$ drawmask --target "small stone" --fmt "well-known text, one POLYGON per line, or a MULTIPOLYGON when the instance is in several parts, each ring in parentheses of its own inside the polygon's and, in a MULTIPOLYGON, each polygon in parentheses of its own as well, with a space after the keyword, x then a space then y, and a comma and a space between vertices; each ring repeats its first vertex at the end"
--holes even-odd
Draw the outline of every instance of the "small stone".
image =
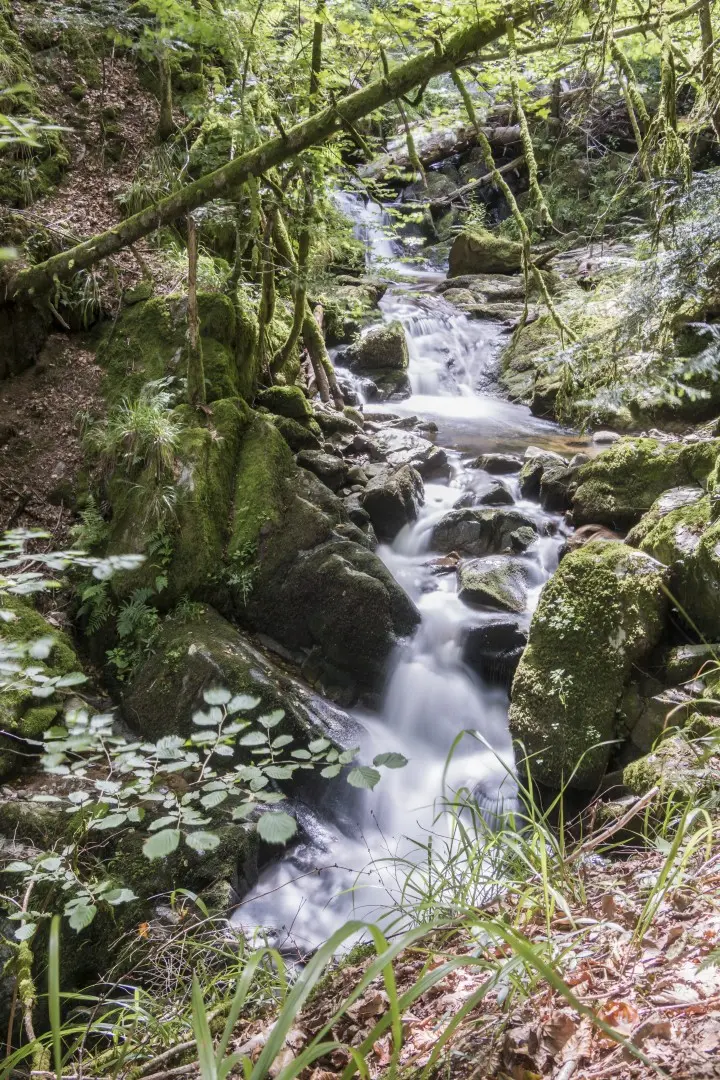
POLYGON ((479 456, 471 463, 470 467, 483 470, 494 475, 518 473, 523 468, 523 459, 517 456, 498 453, 490 453, 479 456))
POLYGON ((602 430, 595 432, 592 436, 593 443, 607 445, 618 442, 622 436, 616 432, 608 430, 602 430))

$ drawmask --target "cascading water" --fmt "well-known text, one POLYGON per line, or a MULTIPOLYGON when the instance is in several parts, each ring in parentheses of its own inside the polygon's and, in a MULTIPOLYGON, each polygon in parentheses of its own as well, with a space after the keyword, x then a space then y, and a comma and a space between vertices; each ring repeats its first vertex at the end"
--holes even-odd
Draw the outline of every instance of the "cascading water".
MULTIPOLYGON (((381 304, 383 319, 402 321, 409 344, 411 398, 388 407, 388 411, 421 414, 438 423, 436 443, 448 449, 449 476, 443 481, 425 483, 425 504, 416 523, 403 529, 391 546, 380 547, 378 554, 415 602, 423 619, 414 637, 392 659, 381 713, 357 715, 364 729, 362 758, 369 761, 375 754, 396 751, 410 759, 406 768, 384 772, 382 783, 370 797, 359 793, 354 805, 323 806, 322 821, 301 806, 298 814, 307 839, 278 863, 266 869, 252 892, 240 904, 234 921, 245 928, 267 927, 276 944, 304 952, 318 945, 350 916, 376 919, 391 906, 397 884, 394 859, 414 860, 419 850, 415 840, 438 828, 438 808, 444 795, 463 789, 473 792, 481 807, 499 808, 514 804, 513 751, 507 724, 508 697, 504 688, 485 684, 463 661, 463 646, 468 630, 499 619, 497 613, 467 606, 458 598, 455 574, 436 574, 431 549, 432 527, 464 497, 476 497, 493 481, 487 474, 465 466, 469 452, 497 450, 523 452, 529 443, 558 441, 558 428, 533 418, 528 411, 481 392, 491 378, 503 328, 497 323, 471 320, 429 289, 417 274, 412 282, 390 287, 381 304), (448 763, 448 753, 462 731, 479 733, 481 739, 463 736, 448 763)), ((555 568, 563 537, 560 519, 521 499, 517 481, 505 477, 518 510, 533 516, 541 536, 522 556, 529 582, 527 609, 518 622, 526 627, 543 583, 555 568)), ((379 208, 344 193, 339 199, 343 211, 358 222, 358 232, 367 243, 370 265, 403 270, 379 208)))

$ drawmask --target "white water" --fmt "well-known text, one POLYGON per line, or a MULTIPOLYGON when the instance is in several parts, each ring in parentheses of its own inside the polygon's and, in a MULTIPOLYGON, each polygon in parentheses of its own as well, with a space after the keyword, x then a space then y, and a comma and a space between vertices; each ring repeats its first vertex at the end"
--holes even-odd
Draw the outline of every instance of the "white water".
MULTIPOLYGON (((349 917, 378 919, 391 905, 399 884, 393 856, 418 859, 416 840, 447 833, 442 814, 443 799, 464 788, 475 792, 482 803, 514 804, 513 751, 507 725, 508 696, 503 689, 486 684, 462 662, 463 638, 469 627, 497 618, 497 613, 469 608, 457 597, 455 575, 432 574, 431 529, 466 490, 489 485, 488 475, 466 467, 467 453, 493 449, 522 453, 529 443, 557 441, 558 429, 532 417, 527 409, 507 403, 477 389, 490 383, 503 330, 498 324, 468 319, 436 294, 419 290, 417 281, 411 286, 391 286, 381 305, 385 320, 400 319, 409 338, 411 398, 388 406, 386 411, 411 413, 434 419, 440 428, 435 442, 449 449, 451 473, 447 481, 425 484, 425 504, 418 521, 400 533, 393 544, 377 552, 417 605, 423 619, 415 635, 393 658, 380 714, 358 716, 367 733, 360 757, 368 763, 376 753, 399 751, 410 760, 405 769, 385 771, 376 792, 353 799, 351 788, 335 794, 317 816, 305 810, 299 817, 309 839, 262 873, 258 884, 239 906, 234 921, 245 928, 265 926, 276 945, 303 953, 319 944, 349 917), (456 737, 465 730, 478 732, 484 741, 464 736, 445 774, 446 759, 456 737)), ((561 538, 558 519, 543 513, 537 505, 520 500, 515 479, 506 477, 519 509, 534 515, 542 535, 524 557, 533 572, 527 612, 522 618, 527 623, 543 583, 556 566, 561 538)), ((343 211, 353 212, 368 246, 370 265, 391 263, 398 253, 373 203, 366 208, 353 196, 343 196, 343 211)))

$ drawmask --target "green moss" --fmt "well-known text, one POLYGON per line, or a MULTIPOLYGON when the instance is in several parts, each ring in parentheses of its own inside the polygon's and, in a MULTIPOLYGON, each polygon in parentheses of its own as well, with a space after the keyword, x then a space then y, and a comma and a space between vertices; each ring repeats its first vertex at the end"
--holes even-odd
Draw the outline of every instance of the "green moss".
POLYGON ((577 525, 598 523, 621 529, 627 528, 639 520, 661 494, 671 488, 706 481, 720 449, 720 439, 694 443, 663 443, 651 438, 625 439, 621 440, 580 468, 579 485, 573 499, 573 518, 577 525))
MULTIPOLYGON (((158 296, 126 307, 99 347, 98 358, 106 372, 104 392, 109 405, 116 404, 124 398, 136 398, 147 382, 161 379, 167 376, 184 376, 186 368, 187 303, 183 296, 158 296)), ((240 378, 239 368, 241 356, 238 344, 238 320, 235 305, 228 297, 212 293, 200 293, 198 300, 204 364, 209 401, 240 395, 240 384, 248 381, 240 378)))
POLYGON ((303 449, 318 449, 321 445, 321 431, 319 425, 313 420, 308 420, 306 424, 301 423, 297 420, 282 416, 277 416, 272 414, 268 417, 281 434, 290 447, 292 451, 296 453, 303 449))
MULTIPOLYGON (((15 613, 16 618, 9 622, 0 622, 0 638, 7 643, 26 643, 50 636, 55 640, 48 659, 30 661, 34 666, 38 666, 44 674, 51 677, 69 674, 81 670, 81 665, 68 637, 49 625, 29 602, 18 597, 4 596, 2 607, 15 613)), ((0 695, 0 724, 5 730, 16 734, 23 738, 37 739, 53 724, 60 708, 60 699, 56 695, 48 699, 37 699, 27 690, 11 690, 0 695)), ((17 767, 18 757, 10 751, 16 745, 11 741, 3 740, 0 751, 0 776, 7 775, 17 767)))
POLYGON ((294 419, 302 420, 313 416, 312 406, 300 387, 294 386, 274 386, 260 392, 257 397, 257 403, 268 409, 272 412, 279 415, 294 419))
MULTIPOLYGON (((271 553, 268 537, 275 539, 276 531, 282 524, 284 508, 287 503, 285 487, 294 468, 292 453, 277 428, 259 416, 246 433, 238 458, 233 528, 228 554, 255 552, 263 545, 273 562, 279 554, 277 547, 271 553)), ((293 389, 276 387, 272 390, 293 389)))
POLYGON ((673 796, 684 804, 689 799, 695 803, 701 798, 717 790, 720 786, 720 772, 717 754, 711 749, 692 744, 681 734, 662 741, 654 751, 627 766, 623 773, 623 782, 632 793, 640 797, 656 786, 660 789, 657 803, 664 804, 673 796))
POLYGON ((720 640, 720 521, 712 521, 713 503, 711 497, 706 496, 698 501, 661 516, 653 510, 632 531, 627 539, 670 568, 669 586, 672 597, 699 633, 709 641, 720 640))
POLYGON ((480 228, 474 228, 460 234, 455 238, 450 252, 449 269, 449 277, 455 277, 468 274, 490 273, 515 273, 520 270, 522 263, 522 245, 492 233, 488 230, 480 228))
POLYGON ((513 684, 509 724, 514 737, 520 739, 532 757, 531 768, 538 780, 556 787, 578 766, 573 785, 592 789, 602 777, 609 758, 610 746, 596 746, 615 737, 616 711, 634 663, 650 652, 661 636, 666 601, 663 591, 664 570, 653 561, 619 542, 594 542, 566 556, 543 592, 530 628, 529 643, 523 656, 513 684))

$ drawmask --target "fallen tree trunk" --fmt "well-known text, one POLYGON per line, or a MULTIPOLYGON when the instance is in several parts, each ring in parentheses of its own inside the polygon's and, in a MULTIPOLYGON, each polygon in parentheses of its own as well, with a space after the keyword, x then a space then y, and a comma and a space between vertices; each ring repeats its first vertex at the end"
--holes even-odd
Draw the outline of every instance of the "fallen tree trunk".
MULTIPOLYGON (((161 201, 87 241, 34 266, 23 269, 11 276, 6 289, 6 300, 22 294, 37 295, 49 291, 56 281, 66 280, 78 271, 89 267, 196 208, 291 159, 310 147, 325 142, 349 123, 353 124, 367 115, 407 93, 418 85, 461 64, 467 56, 499 39, 505 32, 505 14, 494 14, 479 18, 474 25, 449 38, 445 47, 421 54, 399 65, 388 74, 329 106, 281 135, 271 139, 161 201)), ((516 24, 527 18, 527 7, 519 6, 515 15, 516 24)))
MULTIPOLYGON (((496 182, 496 176, 503 176, 521 167, 525 161, 524 155, 520 155, 499 168, 488 172, 479 178, 459 188, 447 195, 430 201, 431 210, 439 209, 456 201, 463 198, 479 187, 496 182)), ((416 201, 403 203, 403 207, 420 207, 427 204, 416 201)))
MULTIPOLYGON (((440 130, 424 132, 422 128, 412 132, 419 160, 424 168, 465 150, 476 144, 477 138, 475 130, 468 124, 459 123, 440 130)), ((405 136, 391 142, 387 153, 380 155, 370 164, 360 169, 358 174, 364 179, 375 179, 383 176, 395 169, 410 169, 411 165, 405 136)), ((519 126, 511 124, 499 125, 482 127, 483 134, 492 145, 505 146, 520 142, 521 135, 519 126)))

